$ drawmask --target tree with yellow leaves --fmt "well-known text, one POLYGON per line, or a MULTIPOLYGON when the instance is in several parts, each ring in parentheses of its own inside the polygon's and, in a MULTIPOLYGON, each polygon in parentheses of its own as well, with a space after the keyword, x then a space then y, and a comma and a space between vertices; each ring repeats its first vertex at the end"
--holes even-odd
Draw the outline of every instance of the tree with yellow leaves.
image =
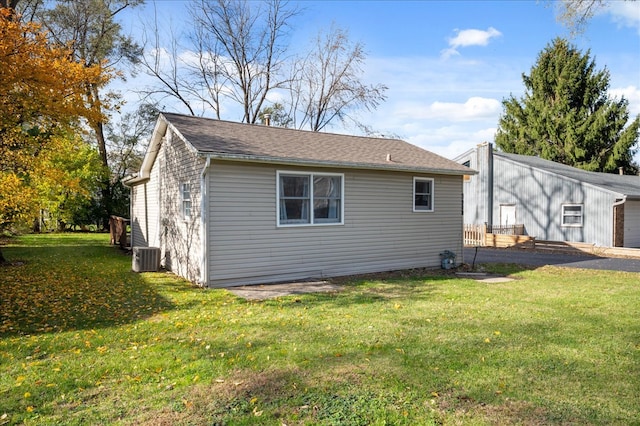
MULTIPOLYGON (((45 34, 36 23, 19 23, 11 9, 1 8, 0 13, 0 231, 16 221, 27 222, 34 218, 38 211, 37 189, 33 183, 38 179, 34 173, 42 171, 41 162, 53 148, 51 142, 55 137, 79 131, 82 121, 89 123, 102 120, 100 110, 94 106, 88 107, 84 99, 87 84, 99 86, 106 84, 108 75, 100 64, 89 66, 73 60, 68 50, 50 44, 45 34)), ((4 259, 0 251, 0 263, 4 259)))

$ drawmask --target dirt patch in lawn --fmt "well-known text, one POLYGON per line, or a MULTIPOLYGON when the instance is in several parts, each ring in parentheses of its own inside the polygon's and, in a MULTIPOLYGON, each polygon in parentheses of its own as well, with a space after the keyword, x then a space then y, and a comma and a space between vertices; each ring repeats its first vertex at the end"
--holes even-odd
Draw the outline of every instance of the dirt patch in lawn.
POLYGON ((528 402, 513 400, 507 398, 500 404, 490 404, 479 401, 465 395, 457 395, 453 391, 439 396, 436 400, 432 401, 440 411, 448 412, 463 425, 465 421, 476 420, 481 417, 485 419, 489 424, 505 425, 540 426, 549 424, 549 419, 547 413, 542 409, 528 402))
POLYGON ((239 297, 249 300, 263 300, 267 299, 300 294, 324 292, 338 292, 342 290, 342 286, 328 281, 307 281, 303 282, 295 282, 274 284, 254 285, 227 288, 231 293, 239 297))
POLYGON ((236 296, 249 300, 262 300, 286 296, 310 293, 334 293, 342 291, 345 285, 359 280, 382 281, 404 279, 425 278, 431 276, 437 277, 448 276, 455 277, 456 269, 445 270, 437 268, 416 268, 414 269, 402 270, 365 274, 353 275, 329 278, 325 280, 312 280, 269 284, 251 285, 232 287, 226 289, 236 296))
MULTIPOLYGON (((209 424, 216 425, 231 424, 230 420, 235 416, 252 416, 257 418, 261 416, 264 405, 272 403, 275 399, 292 400, 304 390, 305 373, 297 368, 293 368, 289 370, 257 371, 238 371, 230 377, 218 379, 206 384, 199 384, 175 396, 174 404, 152 413, 145 413, 144 418, 137 418, 134 424, 148 426, 172 426, 178 424, 209 424)), ((283 406, 280 412, 275 413, 276 417, 286 416, 306 410, 309 408, 302 405, 289 407, 283 406)))
POLYGON ((263 300, 280 297, 310 293, 334 293, 342 291, 345 285, 358 280, 385 281, 389 280, 423 278, 431 276, 468 278, 488 283, 496 283, 512 281, 514 279, 500 275, 469 271, 463 264, 460 268, 446 270, 435 268, 421 268, 365 274, 337 277, 322 280, 302 281, 268 284, 250 285, 227 288, 231 293, 239 297, 249 300, 263 300))

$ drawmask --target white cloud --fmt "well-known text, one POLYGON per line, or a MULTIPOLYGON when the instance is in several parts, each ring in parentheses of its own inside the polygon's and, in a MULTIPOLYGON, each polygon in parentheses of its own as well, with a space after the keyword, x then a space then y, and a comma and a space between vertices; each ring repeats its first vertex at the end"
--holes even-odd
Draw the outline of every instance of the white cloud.
POLYGON ((640 2, 636 1, 616 1, 611 3, 607 10, 607 11, 611 16, 612 20, 621 26, 626 27, 636 28, 640 35, 640 2))
POLYGON ((503 34, 493 27, 489 27, 486 31, 474 29, 455 30, 458 34, 454 37, 448 39, 449 48, 445 49, 441 52, 441 56, 445 59, 455 55, 459 55, 458 48, 472 46, 486 46, 491 39, 501 36, 503 34))
POLYGON ((436 101, 428 105, 413 102, 409 103, 404 103, 398 106, 395 113, 400 115, 403 119, 412 120, 445 120, 451 122, 463 122, 479 120, 495 117, 501 112, 501 103, 497 99, 478 97, 472 97, 463 103, 436 101))
POLYGON ((478 97, 471 97, 463 104, 447 102, 435 102, 429 107, 435 119, 436 118, 446 118, 452 121, 467 121, 479 119, 483 119, 494 116, 500 112, 501 104, 498 100, 494 99, 478 97))
POLYGON ((614 97, 619 98, 623 97, 629 101, 629 111, 632 118, 639 114, 640 114, 640 88, 632 85, 625 87, 621 88, 617 88, 609 90, 609 94, 614 97))
POLYGON ((454 158, 481 143, 486 142, 493 142, 496 128, 478 128, 470 129, 466 127, 454 126, 425 128, 421 131, 406 139, 407 141, 444 157, 449 158, 454 158))
POLYGON ((492 27, 491 27, 486 31, 473 29, 459 30, 457 36, 449 39, 449 45, 454 48, 478 45, 481 46, 486 46, 491 38, 497 37, 501 35, 499 31, 492 27))

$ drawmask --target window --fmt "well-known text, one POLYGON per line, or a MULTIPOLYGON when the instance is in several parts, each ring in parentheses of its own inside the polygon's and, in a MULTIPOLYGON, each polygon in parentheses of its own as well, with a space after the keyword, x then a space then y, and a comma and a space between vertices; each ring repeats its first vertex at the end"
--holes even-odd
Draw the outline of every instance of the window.
POLYGON ((182 206, 181 205, 183 219, 187 220, 191 218, 191 190, 190 183, 180 183, 180 187, 182 206))
POLYGON ((418 178, 414 177, 414 212, 431 212, 434 210, 433 201, 433 193, 434 183, 433 179, 425 178, 418 178))
POLYGON ((562 206, 562 226, 575 227, 581 227, 583 223, 583 205, 579 204, 566 204, 562 206))
POLYGON ((278 225, 343 224, 343 176, 335 174, 278 173, 278 225))

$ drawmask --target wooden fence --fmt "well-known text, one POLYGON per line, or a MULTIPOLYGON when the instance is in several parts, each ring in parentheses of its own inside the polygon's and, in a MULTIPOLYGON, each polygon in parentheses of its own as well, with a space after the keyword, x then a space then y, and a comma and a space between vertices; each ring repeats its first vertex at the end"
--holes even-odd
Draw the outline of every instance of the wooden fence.
POLYGON ((465 224, 463 233, 465 246, 508 247, 533 248, 540 250, 547 250, 556 252, 577 253, 585 253, 598 256, 629 258, 640 259, 640 248, 606 247, 595 246, 591 243, 537 240, 533 237, 524 235, 524 225, 515 225, 506 227, 496 226, 490 227, 485 224, 479 225, 475 225, 465 224))
POLYGON ((535 238, 524 235, 524 225, 520 224, 508 226, 491 226, 486 224, 478 225, 473 225, 465 224, 463 232, 465 246, 511 247, 515 246, 520 247, 533 248, 535 245, 535 238))
POLYGON ((119 245, 123 249, 127 249, 129 246, 127 228, 127 226, 131 220, 116 216, 111 216, 109 220, 110 238, 110 244, 115 245, 119 245))
POLYGON ((463 234, 464 238, 464 246, 484 246, 487 227, 486 224, 479 225, 469 224, 464 224, 463 234))

